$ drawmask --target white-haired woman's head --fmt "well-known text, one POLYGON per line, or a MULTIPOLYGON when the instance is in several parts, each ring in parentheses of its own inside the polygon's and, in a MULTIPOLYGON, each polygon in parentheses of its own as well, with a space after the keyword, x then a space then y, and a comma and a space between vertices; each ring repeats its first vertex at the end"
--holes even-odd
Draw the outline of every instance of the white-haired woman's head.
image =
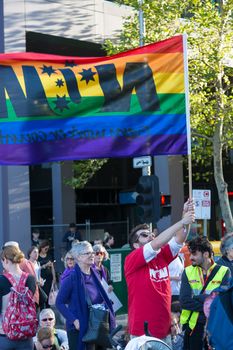
POLYGON ((51 308, 44 308, 46 309, 42 309, 39 315, 39 323, 40 327, 47 327, 54 328, 56 323, 55 314, 51 308))
POLYGON ((93 263, 94 265, 94 254, 92 246, 88 241, 81 241, 73 246, 70 252, 81 269, 81 271, 83 267, 90 267, 93 263))

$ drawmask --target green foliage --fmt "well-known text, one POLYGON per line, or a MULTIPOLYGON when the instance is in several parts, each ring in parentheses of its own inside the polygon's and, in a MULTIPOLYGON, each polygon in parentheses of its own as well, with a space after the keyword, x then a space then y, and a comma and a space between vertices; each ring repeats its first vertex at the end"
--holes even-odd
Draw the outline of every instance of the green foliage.
MULTIPOLYGON (((223 124, 222 132, 219 136, 222 148, 232 147, 233 117, 233 88, 233 69, 226 68, 225 62, 226 58, 232 58, 233 36, 233 17, 232 13, 233 5, 233 0, 224 1, 221 9, 217 1, 210 0, 194 0, 190 1, 172 0, 144 0, 141 5, 144 14, 145 30, 144 42, 147 44, 168 38, 177 34, 186 33, 188 37, 190 108, 192 133, 195 138, 195 144, 192 149, 194 161, 204 164, 211 164, 213 152, 212 146, 215 138, 216 126, 223 124)), ((118 0, 119 3, 132 6, 135 10, 134 16, 126 19, 123 30, 119 38, 117 45, 107 41, 105 46, 110 54, 122 51, 139 46, 139 27, 138 18, 139 0, 118 0)))
POLYGON ((65 183, 75 189, 80 189, 84 187, 87 183, 94 175, 97 171, 101 169, 101 167, 109 160, 107 159, 89 159, 91 160, 74 161, 73 166, 74 176, 70 179, 65 179, 65 183))
POLYGON ((207 180, 213 174, 217 188, 223 218, 228 232, 233 231, 233 220, 227 193, 227 185, 224 180, 223 169, 223 155, 228 149, 233 147, 233 68, 226 62, 230 60, 233 67, 233 0, 186 0, 118 0, 120 4, 131 5, 135 10, 134 15, 126 20, 123 30, 117 43, 106 42, 105 47, 111 54, 139 46, 139 29, 138 10, 140 5, 144 15, 145 28, 144 43, 147 44, 163 40, 178 34, 186 33, 188 38, 189 74, 190 112, 192 137, 192 157, 201 170, 196 173, 196 178, 207 180), (214 172, 211 171, 212 163, 214 172), (203 168, 207 169, 203 172, 203 168))

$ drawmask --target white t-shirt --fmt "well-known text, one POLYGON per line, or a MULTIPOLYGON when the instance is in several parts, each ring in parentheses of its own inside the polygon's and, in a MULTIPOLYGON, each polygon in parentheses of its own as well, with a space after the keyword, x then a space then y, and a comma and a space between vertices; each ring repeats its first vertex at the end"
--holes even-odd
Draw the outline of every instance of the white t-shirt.
POLYGON ((168 267, 169 271, 169 275, 173 277, 178 277, 179 279, 179 281, 175 280, 170 280, 171 284, 171 287, 172 295, 178 295, 180 294, 181 282, 181 277, 184 270, 184 262, 182 258, 183 257, 177 256, 169 265, 168 267))

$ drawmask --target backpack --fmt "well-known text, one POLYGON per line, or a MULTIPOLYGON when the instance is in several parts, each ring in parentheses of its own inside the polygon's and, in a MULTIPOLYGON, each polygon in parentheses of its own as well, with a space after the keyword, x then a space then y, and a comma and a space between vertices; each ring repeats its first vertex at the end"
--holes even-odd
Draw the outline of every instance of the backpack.
POLYGON ((207 324, 207 332, 210 344, 214 349, 219 350, 226 350, 233 349, 233 286, 226 291, 223 291, 218 294, 213 301, 210 307, 210 311, 207 324))
POLYGON ((7 337, 12 340, 21 340, 29 338, 35 336, 37 329, 38 325, 38 321, 36 317, 36 310, 35 303, 33 300, 33 295, 31 291, 25 285, 28 275, 27 273, 23 272, 20 278, 18 285, 10 273, 4 273, 4 275, 9 281, 12 285, 8 305, 3 319, 2 326, 3 330, 7 337))

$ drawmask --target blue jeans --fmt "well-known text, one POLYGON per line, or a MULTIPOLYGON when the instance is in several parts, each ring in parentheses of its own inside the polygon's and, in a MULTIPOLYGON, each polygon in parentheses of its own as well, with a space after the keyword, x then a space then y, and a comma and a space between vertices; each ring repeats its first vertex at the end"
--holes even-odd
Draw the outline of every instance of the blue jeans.
POLYGON ((29 338, 25 340, 11 340, 9 339, 5 336, 0 335, 0 349, 3 350, 33 350, 34 343, 32 338, 29 338))

